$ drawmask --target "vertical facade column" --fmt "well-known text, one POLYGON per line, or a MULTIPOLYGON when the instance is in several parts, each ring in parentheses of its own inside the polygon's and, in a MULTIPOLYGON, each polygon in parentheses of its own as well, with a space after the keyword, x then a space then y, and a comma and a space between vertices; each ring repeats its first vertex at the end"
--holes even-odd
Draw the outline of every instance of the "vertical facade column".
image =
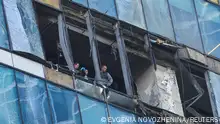
POLYGON ((59 39, 60 43, 64 56, 70 70, 74 70, 73 64, 72 51, 70 46, 71 46, 67 37, 67 35, 68 35, 66 30, 65 25, 63 18, 63 16, 64 15, 60 14, 58 16, 58 23, 59 39))
POLYGON ((117 43, 118 44, 118 48, 121 64, 123 75, 124 80, 125 84, 126 91, 129 96, 133 96, 133 89, 132 85, 131 74, 130 67, 127 65, 129 65, 128 63, 127 54, 126 52, 124 40, 122 36, 121 35, 119 27, 119 23, 116 23, 116 25, 114 27, 117 43))
POLYGON ((94 35, 95 35, 93 31, 93 27, 91 23, 91 19, 92 19, 89 11, 85 14, 86 18, 86 21, 87 27, 89 38, 90 46, 92 53, 92 58, 94 66, 95 72, 95 79, 99 81, 101 80, 100 69, 99 63, 98 60, 97 49, 95 44, 95 40, 96 40, 94 35))

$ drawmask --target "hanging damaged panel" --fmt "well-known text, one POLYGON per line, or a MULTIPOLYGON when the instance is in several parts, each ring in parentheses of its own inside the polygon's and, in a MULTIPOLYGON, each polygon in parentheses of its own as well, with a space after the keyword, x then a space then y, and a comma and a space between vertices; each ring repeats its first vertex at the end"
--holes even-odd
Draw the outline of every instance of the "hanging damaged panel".
POLYGON ((140 94, 140 99, 146 103, 156 107, 164 109, 184 117, 179 91, 175 74, 175 71, 169 68, 164 67, 159 65, 157 65, 157 70, 155 71, 153 66, 151 66, 147 69, 146 69, 144 73, 142 73, 136 82, 139 96, 140 94))

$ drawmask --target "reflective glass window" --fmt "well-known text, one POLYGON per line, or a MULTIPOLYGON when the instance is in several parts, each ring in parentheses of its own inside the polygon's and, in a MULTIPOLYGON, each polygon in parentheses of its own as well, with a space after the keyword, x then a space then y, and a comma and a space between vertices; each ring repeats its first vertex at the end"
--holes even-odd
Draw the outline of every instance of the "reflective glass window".
POLYGON ((5 0, 3 1, 7 19, 8 26, 10 34, 10 38, 12 43, 13 50, 15 50, 30 53, 39 57, 44 58, 41 42, 40 36, 37 24, 36 23, 35 15, 32 3, 32 0, 5 0))
POLYGON ((9 49, 9 44, 8 39, 6 26, 5 21, 3 10, 2 4, 2 0, 0 0, 0 47, 1 47, 9 49))
POLYGON ((64 89, 58 87, 50 84, 46 85, 48 86, 49 95, 51 108, 52 110, 54 123, 58 123, 77 124, 81 124, 81 120, 79 110, 78 103, 76 97, 76 93, 75 93, 72 91, 71 91, 64 89))
POLYGON ((201 38, 197 21, 194 7, 193 2, 192 0, 169 0, 170 7, 171 11, 171 16, 173 21, 176 38, 177 42, 187 45, 200 51, 203 52, 203 48, 201 38))
POLYGON ((174 36, 173 29, 172 25, 169 11, 168 6, 167 0, 142 0, 143 2, 145 17, 146 17, 147 27, 149 31, 163 36, 168 38, 174 41, 174 36))
POLYGON ((16 85, 14 77, 14 73, 13 70, 12 70, 0 65, 0 123, 3 124, 21 124, 20 112, 18 106, 18 99, 17 94, 16 85))
POLYGON ((87 0, 73 0, 71 1, 82 5, 87 7, 88 5, 87 4, 87 0))
POLYGON ((80 107, 83 123, 84 124, 92 124, 90 123, 97 124, 107 124, 107 122, 100 119, 104 118, 103 117, 107 118, 106 106, 107 105, 103 103, 89 98, 82 95, 78 95, 79 99, 80 107))
POLYGON ((109 106, 110 113, 111 119, 112 117, 112 121, 113 123, 111 124, 119 124, 117 123, 124 124, 138 124, 138 122, 137 117, 133 114, 122 110, 112 106, 109 106), (125 120, 121 120, 124 118, 125 118, 125 120), (118 117, 119 119, 119 120, 117 119, 118 117), (121 122, 118 121, 120 120, 121 122))
POLYGON ((115 5, 114 0, 89 0, 89 7, 97 10, 101 12, 102 13, 115 17, 116 17, 116 9, 115 5))
POLYGON ((116 0, 116 4, 118 12, 119 19, 129 23, 136 26, 144 29, 146 28, 145 25, 143 13, 141 2, 140 0, 116 0))
POLYGON ((51 124, 51 120, 49 108, 47 95, 44 81, 37 78, 32 77, 16 71, 16 80, 18 87, 18 91, 20 100, 22 115, 23 119, 25 124, 51 124))
POLYGON ((213 89, 213 91, 214 95, 217 108, 218 115, 220 116, 220 89, 219 91, 220 85, 220 75, 218 75, 212 72, 209 72, 210 79, 210 83, 213 89))
POLYGON ((198 17, 199 21, 199 25, 200 27, 203 40, 203 42, 206 53, 210 53, 210 54, 219 58, 220 58, 220 47, 217 48, 217 47, 220 43, 220 7, 205 1, 206 0, 195 0, 195 3, 198 17))

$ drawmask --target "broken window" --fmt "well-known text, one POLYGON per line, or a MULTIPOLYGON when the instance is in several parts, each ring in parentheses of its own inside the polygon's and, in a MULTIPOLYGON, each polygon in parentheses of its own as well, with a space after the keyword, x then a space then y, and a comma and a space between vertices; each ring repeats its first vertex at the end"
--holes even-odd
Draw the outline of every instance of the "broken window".
POLYGON ((3 2, 4 1, 0 0, 0 47, 2 47, 8 49, 9 49, 9 43, 7 30, 5 20, 4 14, 3 11, 4 13, 3 8, 2 4, 3 6, 3 2))
POLYGON ((44 59, 43 48, 42 50, 41 40, 37 24, 36 23, 35 14, 31 0, 4 0, 3 3, 4 3, 5 13, 6 14, 10 37, 12 44, 12 46, 13 50, 18 51, 20 51, 30 53, 44 59))
POLYGON ((206 82, 204 72, 206 71, 196 66, 184 63, 179 63, 180 70, 178 71, 177 76, 178 83, 180 91, 181 98, 183 106, 185 116, 188 117, 212 117, 213 115, 212 108, 211 106, 209 93, 206 82))
POLYGON ((146 19, 147 27, 149 31, 153 32, 166 37, 174 41, 175 38, 174 37, 173 29, 169 12, 167 0, 142 0, 144 8, 144 11, 146 19))
POLYGON ((185 1, 179 0, 169 0, 171 15, 171 16, 173 20, 174 28, 177 42, 187 45, 200 51, 203 52, 203 48, 200 35, 199 29, 196 17, 195 9, 192 0, 183 0, 185 1))
POLYGON ((219 13, 220 15, 220 11, 219 7, 204 0, 195 0, 196 10, 197 10, 197 14, 199 21, 199 25, 200 27, 203 40, 203 42, 206 53, 216 57, 220 58, 220 54, 219 56, 220 50, 220 41, 219 43, 220 35, 220 30, 219 32, 220 24, 220 18, 219 13))
POLYGON ((107 1, 101 0, 88 0, 89 4, 89 7, 93 9, 95 9, 101 12, 102 13, 106 14, 110 16, 116 17, 116 9, 114 0, 105 0, 107 1))
POLYGON ((140 0, 116 0, 116 3, 119 19, 124 21, 141 28, 144 29, 146 29, 144 19, 142 7, 141 2, 140 0))
POLYGON ((60 9, 60 0, 45 0, 47 1, 43 0, 35 0, 40 2, 46 4, 57 9, 60 9))

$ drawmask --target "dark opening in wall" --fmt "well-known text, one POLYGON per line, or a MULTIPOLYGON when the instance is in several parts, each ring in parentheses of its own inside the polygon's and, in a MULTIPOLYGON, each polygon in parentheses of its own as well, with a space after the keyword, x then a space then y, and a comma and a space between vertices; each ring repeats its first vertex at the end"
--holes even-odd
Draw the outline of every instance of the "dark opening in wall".
POLYGON ((210 99, 210 98, 206 82, 204 74, 205 72, 206 71, 196 66, 194 66, 184 63, 185 64, 180 63, 181 67, 177 72, 177 77, 180 93, 181 98, 185 116, 188 117, 199 117, 197 116, 204 117, 212 117, 213 115, 210 99))
POLYGON ((100 59, 101 65, 107 65, 108 67, 108 71, 111 75, 113 79, 113 85, 112 83, 111 88, 121 92, 126 93, 124 81, 123 76, 122 70, 120 62, 120 58, 119 57, 117 48, 115 48, 109 45, 103 44, 105 43, 98 42, 98 47, 100 59))
POLYGON ((73 57, 75 64, 77 61, 80 65, 80 67, 86 67, 84 68, 88 69, 89 73, 88 72, 88 77, 93 78, 95 77, 95 73, 93 64, 92 57, 90 54, 90 47, 89 38, 83 35, 73 31, 69 30, 68 29, 69 34, 69 38, 70 40, 71 46, 73 57))
POLYGON ((54 64, 58 64, 60 67, 67 68, 67 64, 64 57, 62 50, 59 43, 59 39, 58 26, 57 19, 58 13, 54 12, 50 9, 41 5, 38 5, 36 2, 36 13, 38 25, 40 31, 41 39, 45 56, 46 61, 50 62, 54 64))

